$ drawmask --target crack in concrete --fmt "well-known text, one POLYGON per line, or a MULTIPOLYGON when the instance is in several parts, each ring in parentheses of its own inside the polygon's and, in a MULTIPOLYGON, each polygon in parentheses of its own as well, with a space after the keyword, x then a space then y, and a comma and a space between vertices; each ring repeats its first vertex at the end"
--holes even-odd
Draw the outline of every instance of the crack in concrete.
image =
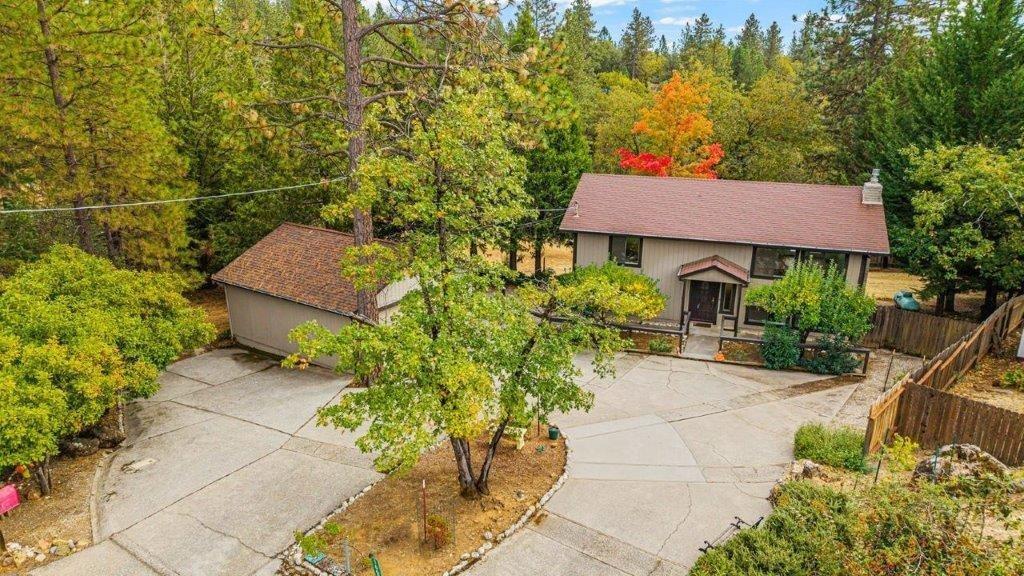
POLYGON ((693 509, 693 497, 692 492, 688 487, 687 492, 687 499, 686 512, 684 516, 676 526, 672 532, 668 535, 659 548, 656 555, 660 560, 663 551, 668 544, 668 543, 678 532, 690 517, 693 509))
POLYGON ((166 510, 168 513, 191 519, 198 523, 204 528, 210 531, 225 537, 236 541, 243 547, 252 552, 269 560, 273 558, 273 556, 269 556, 254 548, 245 542, 239 537, 225 532, 208 525, 199 518, 188 513, 170 510, 166 510))

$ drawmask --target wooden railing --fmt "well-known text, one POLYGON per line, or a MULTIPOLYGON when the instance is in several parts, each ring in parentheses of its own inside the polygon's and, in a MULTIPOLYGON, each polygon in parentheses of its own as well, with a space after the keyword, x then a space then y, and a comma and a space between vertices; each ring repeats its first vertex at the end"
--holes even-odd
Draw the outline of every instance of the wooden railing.
MULTIPOLYGON (((737 342, 760 346, 764 342, 760 338, 745 336, 725 336, 724 331, 719 334, 718 352, 722 352, 724 342, 737 342)), ((871 349, 860 347, 853 347, 848 350, 853 355, 861 357, 859 374, 866 374, 871 353, 871 349)), ((796 345, 801 351, 801 357, 803 357, 805 352, 810 351, 815 352, 820 351, 823 347, 819 344, 813 343, 797 343, 796 345)))
POLYGON ((1013 465, 1024 461, 1024 415, 1017 414, 1016 428, 1012 422, 1015 412, 999 411, 988 405, 961 397, 947 392, 961 376, 1006 339, 1021 323, 1024 313, 1024 296, 1018 296, 1003 304, 979 326, 956 341, 918 369, 905 376, 891 389, 883 393, 870 407, 864 445, 866 453, 874 453, 897 433, 911 438, 928 448, 953 441, 974 443, 993 454, 998 451, 1005 457, 1004 462, 1013 465), (991 418, 978 420, 977 415, 983 412, 991 418), (991 422, 998 430, 985 426, 985 422, 991 422), (943 394, 919 390, 928 388, 943 394))

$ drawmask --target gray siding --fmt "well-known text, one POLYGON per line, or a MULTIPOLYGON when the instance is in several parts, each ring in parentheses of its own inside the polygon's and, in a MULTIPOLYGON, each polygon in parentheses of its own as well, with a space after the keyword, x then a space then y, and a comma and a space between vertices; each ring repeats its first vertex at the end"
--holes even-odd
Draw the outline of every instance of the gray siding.
MULTIPOLYGON (((333 332, 338 330, 350 321, 345 316, 233 286, 224 285, 232 334, 240 344, 280 356, 285 356, 296 351, 297 347, 288 340, 288 333, 295 327, 307 321, 314 320, 333 332)), ((320 358, 313 363, 332 368, 337 361, 333 358, 320 358)))
MULTIPOLYGON (((748 245, 682 240, 648 238, 643 239, 641 266, 639 271, 658 282, 658 287, 667 298, 666 307, 659 319, 668 322, 680 322, 683 308, 683 291, 684 283, 677 278, 680 265, 703 258, 716 255, 732 261, 746 268, 750 267, 753 256, 753 246, 748 245)), ((594 264, 600 265, 608 260, 609 234, 578 233, 576 247, 576 266, 584 266, 594 264)), ((847 283, 857 287, 863 255, 851 253, 848 259, 847 283)), ((767 284, 772 280, 752 278, 749 287, 767 284)), ((741 321, 745 318, 745 306, 741 303, 739 317, 741 321)))

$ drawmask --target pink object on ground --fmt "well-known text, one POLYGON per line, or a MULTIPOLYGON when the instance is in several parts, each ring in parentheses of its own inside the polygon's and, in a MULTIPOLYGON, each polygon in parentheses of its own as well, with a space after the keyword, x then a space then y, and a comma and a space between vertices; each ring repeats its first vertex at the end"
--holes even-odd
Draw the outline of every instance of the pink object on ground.
POLYGON ((11 484, 0 487, 0 514, 7 513, 19 505, 20 501, 18 493, 14 485, 9 485, 11 484))

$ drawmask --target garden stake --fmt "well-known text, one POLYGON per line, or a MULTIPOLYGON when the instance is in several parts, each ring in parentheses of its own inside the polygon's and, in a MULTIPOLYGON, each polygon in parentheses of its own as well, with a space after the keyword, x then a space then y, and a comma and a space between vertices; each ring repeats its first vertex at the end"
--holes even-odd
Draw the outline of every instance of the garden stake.
POLYGON ((424 543, 427 541, 427 507, 426 484, 425 477, 422 481, 421 489, 422 507, 422 531, 423 537, 422 539, 424 543))
POLYGON ((890 375, 894 359, 895 349, 893 348, 891 352, 890 358, 883 386, 883 392, 887 391, 889 386, 890 379, 890 375))
POLYGON ((885 457, 884 449, 881 455, 880 454, 879 460, 877 465, 873 484, 877 485, 878 480, 883 461, 885 457))
POLYGON ((382 576, 382 571, 379 563, 377 559, 372 552, 369 557, 370 559, 372 569, 375 576, 382 576))

